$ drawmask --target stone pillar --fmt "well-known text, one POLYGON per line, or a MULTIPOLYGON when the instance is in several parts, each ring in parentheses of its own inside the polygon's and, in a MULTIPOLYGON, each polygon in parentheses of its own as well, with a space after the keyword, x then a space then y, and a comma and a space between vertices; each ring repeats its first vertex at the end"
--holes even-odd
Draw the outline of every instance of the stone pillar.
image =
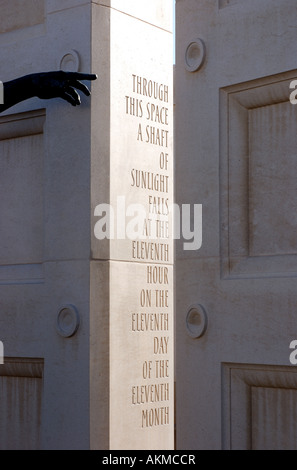
POLYGON ((92 232, 91 289, 91 381, 91 407, 94 411, 92 422, 92 444, 95 448, 100 441, 98 433, 108 439, 105 431, 109 428, 109 443, 112 449, 161 449, 172 448, 174 423, 173 406, 173 248, 170 206, 173 202, 173 177, 172 120, 173 107, 171 9, 171 1, 155 1, 147 3, 136 1, 124 2, 119 1, 103 1, 93 5, 92 16, 92 44, 93 70, 99 72, 100 80, 92 100, 92 140, 91 201, 93 217, 92 232), (106 403, 104 410, 98 400, 98 386, 100 399, 106 403), (102 239, 105 231, 109 232, 110 239, 102 239), (110 203, 111 209, 103 207, 102 203, 110 203))

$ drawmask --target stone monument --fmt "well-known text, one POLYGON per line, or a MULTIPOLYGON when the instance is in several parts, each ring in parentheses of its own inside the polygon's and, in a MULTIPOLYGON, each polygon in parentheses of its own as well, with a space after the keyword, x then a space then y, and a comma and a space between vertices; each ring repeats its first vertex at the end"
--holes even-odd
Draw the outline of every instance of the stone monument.
POLYGON ((0 215, 0 331, 5 357, 0 369, 1 398, 0 403, 0 449, 172 449, 174 444, 173 283, 173 232, 170 206, 173 202, 173 135, 172 5, 170 0, 143 2, 136 0, 67 0, 60 2, 53 0, 0 1, 1 12, 0 25, 1 81, 5 82, 26 74, 56 70, 97 73, 99 79, 92 84, 92 99, 82 96, 82 105, 75 110, 62 100, 41 100, 36 98, 20 103, 0 115, 0 215))

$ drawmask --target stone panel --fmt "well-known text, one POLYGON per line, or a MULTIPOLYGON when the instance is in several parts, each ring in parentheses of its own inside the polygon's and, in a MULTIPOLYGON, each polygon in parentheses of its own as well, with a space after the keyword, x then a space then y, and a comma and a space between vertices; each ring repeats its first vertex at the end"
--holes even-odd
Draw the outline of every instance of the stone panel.
POLYGON ((45 113, 37 111, 32 113, 27 113, 1 118, 0 147, 1 156, 0 165, 1 184, 0 205, 1 216, 0 231, 1 244, 0 251, 0 264, 5 265, 13 265, 36 264, 43 262, 43 164, 44 154, 43 127, 45 120, 45 113))
POLYGON ((251 418, 252 424, 252 450, 297 450, 297 434, 296 430, 297 408, 297 389, 293 389, 266 387, 251 387, 252 416, 251 418))
POLYGON ((41 441, 41 412, 43 385, 42 381, 43 375, 43 360, 39 359, 23 359, 5 358, 5 364, 1 365, 0 370, 0 450, 39 450, 41 441))
POLYGON ((296 371, 293 367, 282 366, 235 364, 223 364, 223 443, 225 449, 240 450, 296 450, 296 429, 295 425, 297 409, 297 376, 296 371))
POLYGON ((44 23, 45 14, 44 9, 44 0, 9 0, 9 2, 5 0, 0 0, 0 9, 1 13, 0 18, 0 33, 5 33, 14 30, 21 29, 35 25, 44 23))
POLYGON ((286 73, 221 89, 220 136, 220 171, 222 211, 221 235, 222 241, 222 265, 224 277, 261 277, 277 275, 290 276, 296 274, 296 248, 295 234, 296 230, 295 201, 297 188, 294 177, 296 170, 295 150, 296 146, 296 117, 294 107, 289 103, 290 81, 296 76, 296 72, 286 73))
POLYGON ((286 102, 250 109, 249 114, 250 155, 249 172, 249 255, 254 256, 296 254, 297 250, 296 232, 297 228, 297 209, 296 205, 297 187, 296 179, 297 167, 297 137, 296 133, 297 119, 295 109, 290 102, 286 102))

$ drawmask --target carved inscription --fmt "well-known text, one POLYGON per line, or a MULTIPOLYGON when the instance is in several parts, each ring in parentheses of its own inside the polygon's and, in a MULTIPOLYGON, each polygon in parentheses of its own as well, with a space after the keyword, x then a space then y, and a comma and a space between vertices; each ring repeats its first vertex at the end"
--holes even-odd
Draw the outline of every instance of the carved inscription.
POLYGON ((150 340, 150 355, 143 361, 139 370, 139 383, 131 385, 131 402, 133 406, 139 406, 140 410, 140 424, 142 428, 145 428, 170 424, 170 419, 172 419, 169 403, 172 393, 170 379, 170 350, 172 338, 172 307, 168 290, 172 288, 167 266, 149 265, 143 265, 143 280, 146 286, 139 293, 139 311, 131 313, 131 330, 136 335, 148 335, 150 340))
POLYGON ((129 176, 131 189, 144 196, 146 203, 146 216, 143 227, 143 239, 131 240, 131 256, 134 261, 143 263, 143 274, 141 287, 135 293, 138 311, 130 311, 130 329, 140 345, 144 337, 150 346, 150 350, 137 367, 139 380, 131 385, 130 396, 132 406, 139 409, 139 426, 144 429, 173 424, 173 412, 172 408, 173 396, 171 371, 173 332, 172 278, 167 265, 158 263, 170 263, 172 244, 172 228, 169 220, 172 188, 172 157, 170 147, 170 122, 169 103, 171 90, 168 85, 146 77, 130 74, 130 88, 125 98, 125 114, 135 119, 135 141, 141 146, 151 146, 154 157, 154 164, 148 169, 139 157, 139 163, 131 168, 129 176))
POLYGON ((132 95, 125 97, 126 103, 126 113, 146 120, 146 124, 139 123, 137 131, 137 140, 150 144, 168 148, 169 142, 168 136, 169 132, 165 126, 168 126, 168 112, 169 90, 167 85, 159 83, 150 79, 133 74, 132 77, 132 95))
POLYGON ((169 250, 170 229, 169 218, 170 195, 172 182, 170 176, 172 157, 169 152, 169 96, 169 86, 132 73, 130 81, 130 94, 125 96, 125 114, 136 117, 135 132, 135 139, 144 144, 150 144, 161 148, 156 154, 155 167, 158 171, 150 171, 140 168, 132 168, 130 174, 130 181, 131 187, 137 190, 146 192, 147 196, 146 218, 144 222, 143 233, 145 241, 136 240, 132 242, 132 259, 151 262, 169 262, 170 257, 169 250), (147 241, 147 240, 156 239, 161 241, 155 242, 147 241))

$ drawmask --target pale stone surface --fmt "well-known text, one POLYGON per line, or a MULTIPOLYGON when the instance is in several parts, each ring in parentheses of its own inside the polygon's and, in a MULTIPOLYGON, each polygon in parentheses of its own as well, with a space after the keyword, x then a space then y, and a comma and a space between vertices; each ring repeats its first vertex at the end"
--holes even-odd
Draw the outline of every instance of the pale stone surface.
POLYGON ((41 425, 42 390, 43 360, 23 359, 21 360, 13 359, 11 360, 6 360, 4 365, 1 365, 0 374, 0 387, 1 393, 0 412, 1 416, 0 429, 0 446, 1 450, 33 450, 40 447, 41 433, 41 425))
MULTIPOLYGON (((175 151, 176 197, 178 203, 203 203, 203 246, 197 253, 183 251, 182 242, 177 241, 176 280, 177 361, 176 368, 177 392, 177 448, 182 449, 207 449, 264 447, 270 441, 280 448, 285 439, 292 446, 295 436, 290 416, 295 416, 296 392, 289 393, 291 404, 284 405, 286 393, 281 390, 289 386, 284 378, 283 367, 290 366, 290 340, 295 339, 296 281, 296 255, 291 235, 295 231, 295 210, 296 188, 289 174, 294 173, 296 140, 293 132, 296 112, 289 103, 289 82, 296 78, 295 52, 297 15, 294 1, 218 0, 177 0, 176 23, 177 27, 175 81, 176 120, 175 151), (189 307, 197 302, 205 307, 209 322, 205 335, 195 341, 188 335, 185 322, 189 307), (196 73, 186 71, 185 50, 194 38, 201 38, 206 44, 206 59, 202 68, 196 73), (269 386, 277 387, 272 394, 260 390, 252 398, 254 405, 251 422, 245 418, 251 402, 249 391, 254 385, 266 388, 265 381, 255 381, 257 366, 264 377, 269 364, 269 386), (236 375, 232 383, 221 375, 225 365, 234 370, 236 375), (237 371, 240 367, 247 371, 243 382, 239 385, 237 371), (254 445, 247 439, 254 428, 254 445), (287 421, 287 429, 283 435, 282 424, 287 421), (224 403, 232 404, 225 409, 224 403), (227 391, 225 383, 231 384, 227 391)), ((296 390, 296 382, 292 381, 290 386, 296 390)))
POLYGON ((1 159, 0 166, 1 181, 0 210, 2 215, 0 233, 1 240, 0 261, 2 265, 24 264, 29 263, 40 263, 43 259, 43 190, 42 186, 43 174, 43 137, 41 133, 34 136, 19 137, 15 139, 7 139, 0 142, 1 159))
MULTIPOLYGON (((173 123, 171 118, 173 93, 171 59, 168 55, 171 49, 172 36, 168 33, 115 11, 111 15, 112 26, 110 33, 110 42, 112 49, 110 53, 110 72, 105 62, 102 72, 102 82, 99 89, 100 99, 98 106, 109 107, 106 96, 106 88, 103 84, 107 82, 110 89, 112 106, 108 112, 112 123, 109 136, 105 122, 98 125, 94 137, 105 158, 110 142, 111 163, 107 162, 108 167, 98 163, 98 180, 92 182, 94 198, 94 209, 101 201, 101 194, 108 194, 110 190, 107 185, 115 186, 117 191, 110 194, 115 220, 123 214, 123 202, 117 199, 125 196, 125 208, 134 203, 142 204, 149 217, 164 215, 156 212, 167 212, 167 206, 173 203, 172 168, 172 135, 173 123), (167 101, 156 99, 137 92, 136 82, 138 78, 160 86, 160 97, 164 91, 164 86, 168 89, 167 101), (168 163, 164 169, 160 168, 160 154, 167 155, 168 163), (160 177, 162 178, 162 191, 155 190, 156 195, 148 188, 161 186, 160 177), (148 53, 152 57, 148 60, 146 52, 148 39, 149 37, 150 47, 148 53), (130 30, 133 30, 138 39, 136 46, 130 30), (145 184, 141 184, 143 175, 146 179, 145 184), (106 176, 110 170, 110 181, 106 176), (148 198, 155 195, 158 199, 148 198), (151 183, 154 177, 156 184, 151 183), (120 40, 122 47, 118 47, 120 40), (139 131, 141 125, 141 137, 139 131)), ((133 252, 130 240, 112 240, 110 258, 131 260, 136 259, 137 253, 133 252)), ((93 257, 100 259, 108 257, 109 246, 104 242, 97 243, 93 234, 94 241, 92 249, 93 257)), ((173 263, 173 252, 172 247, 168 251, 168 257, 164 256, 149 261, 173 263)), ((107 13, 104 7, 95 8, 94 18, 98 14, 100 23, 107 13)), ((103 29, 95 28, 96 42, 101 38, 103 29)), ((127 223, 133 219, 133 213, 125 218, 127 223)), ((168 229, 172 232, 172 221, 169 217, 168 229)), ((97 170, 97 162, 94 157, 92 164, 97 170)), ((96 114, 97 102, 92 110, 96 114)), ((159 225, 159 238, 163 235, 159 225)), ((119 228, 115 222, 115 234, 119 228)))
POLYGON ((111 379, 110 384, 110 414, 111 418, 110 427, 111 449, 141 449, 145 447, 151 449, 170 449, 173 445, 174 423, 174 378, 173 355, 174 344, 173 303, 173 272, 172 267, 140 263, 120 263, 112 262, 110 272, 111 294, 116 291, 118 295, 111 295, 110 316, 111 327, 110 336, 111 347, 110 358, 111 379))
MULTIPOLYGON (((89 103, 83 97, 83 105, 75 111, 60 100, 44 101, 33 99, 12 108, 1 116, 1 121, 15 120, 13 135, 1 144, 7 146, 12 142, 19 142, 12 158, 20 160, 13 165, 18 171, 6 195, 5 217, 11 217, 12 238, 17 245, 5 266, 1 265, 0 286, 1 296, 0 307, 1 339, 4 344, 5 356, 16 358, 40 358, 44 361, 41 420, 37 443, 33 433, 26 433, 33 438, 25 445, 45 449, 89 449, 89 290, 89 179, 89 103), (65 339, 58 334, 55 327, 57 314, 61 306, 69 303, 75 304, 81 318, 80 328, 74 337, 65 339), (35 125, 35 110, 45 109, 43 133, 35 125), (23 119, 20 113, 34 111, 32 115, 27 115, 23 126, 17 124, 23 119), (20 189, 22 193, 16 203, 8 206, 20 189), (36 143, 25 145, 23 153, 19 147, 22 140, 36 143), (21 212, 26 216, 25 221, 17 228, 21 212), (26 164, 28 169, 22 175, 19 170, 26 164), (25 176, 31 173, 32 182, 26 181, 25 176), (38 151, 42 138, 43 155, 38 151)), ((63 11, 63 17, 53 14, 47 17, 43 24, 10 31, 1 35, 1 63, 5 64, 1 71, 1 80, 5 81, 24 74, 55 69, 66 49, 76 48, 83 57, 82 66, 89 72, 90 64, 89 6, 63 11)), ((18 435, 14 441, 12 432, 9 445, 13 448, 22 446, 18 435)), ((13 166, 6 170, 12 172, 13 166)))
MULTIPOLYGON (((173 280, 172 275, 173 249, 170 231, 165 241, 170 245, 169 255, 163 259, 136 258, 133 254, 133 241, 97 240, 94 235, 94 209, 100 203, 115 203, 117 196, 127 195, 127 204, 141 202, 148 213, 154 202, 149 203, 149 196, 162 196, 156 188, 131 192, 131 170, 139 164, 141 170, 159 172, 160 153, 168 149, 168 167, 163 170, 170 182, 166 197, 173 202, 172 105, 173 100, 172 65, 171 1, 154 2, 143 9, 133 1, 109 6, 90 1, 68 0, 63 2, 49 0, 39 3, 33 15, 29 7, 11 21, 10 12, 16 7, 13 1, 1 19, 0 47, 1 62, 6 64, 0 79, 4 81, 29 73, 57 69, 64 55, 73 51, 79 55, 80 71, 97 73, 100 77, 92 86, 92 99, 82 96, 82 105, 75 109, 59 99, 48 101, 33 99, 15 106, 1 115, 0 143, 1 153, 1 208, 3 224, 0 228, 3 245, 0 250, 0 329, 6 358, 41 360, 43 391, 21 379, 23 368, 14 373, 12 385, 0 377, 1 383, 8 395, 20 383, 19 391, 32 397, 22 401, 17 394, 8 443, 3 441, 0 445, 5 448, 79 449, 138 448, 173 448, 173 406, 173 280), (126 94, 133 94, 131 82, 134 73, 166 85, 169 90, 168 109, 156 126, 168 129, 167 145, 137 144, 137 118, 126 113, 126 94), (132 405, 132 387, 146 385, 139 365, 146 361, 155 360, 169 360, 165 375, 170 387, 170 395, 164 402, 169 409, 168 422, 154 413, 152 426, 147 413, 144 417, 146 427, 142 426, 142 410, 147 410, 144 403, 132 405), (167 315, 171 330, 137 333, 131 330, 131 315, 139 311, 139 297, 143 289, 164 290, 157 298, 160 305, 152 305, 153 313, 167 315), (73 306, 79 315, 79 328, 73 336, 65 338, 56 327, 57 314, 67 305, 73 306), (144 273, 153 260, 168 270, 167 283, 150 286, 144 273), (24 412, 33 417, 31 433, 25 421, 18 426, 18 413, 24 412), (17 431, 26 432, 27 439, 24 443, 17 431), (143 351, 141 338, 145 339, 147 346, 143 351)), ((163 402, 160 398, 151 408, 161 409, 163 402)), ((154 384, 163 383, 163 377, 154 377, 154 384)), ((163 103, 159 98, 153 100, 155 106, 163 103)), ((148 125, 144 116, 141 125, 148 125)))
POLYGON ((294 424, 296 412, 296 368, 283 366, 236 364, 225 364, 222 369, 223 403, 223 444, 225 448, 242 449, 247 447, 254 450, 274 450, 278 449, 289 450, 296 450, 296 429, 294 424))
MULTIPOLYGON (((103 202, 110 202, 114 211, 111 215, 114 221, 115 239, 100 241, 92 232, 92 252, 93 268, 99 277, 102 270, 107 269, 109 274, 109 299, 110 321, 102 333, 105 337, 109 334, 110 349, 109 354, 110 382, 106 383, 111 399, 109 405, 110 424, 106 423, 110 436, 110 444, 112 449, 173 448, 173 396, 173 281, 171 276, 173 259, 172 222, 165 207, 173 202, 172 108, 173 104, 172 65, 172 34, 151 24, 154 5, 148 5, 142 9, 141 19, 147 18, 147 22, 140 21, 133 15, 100 4, 93 6, 93 41, 100 46, 95 48, 93 67, 101 71, 101 82, 95 90, 96 96, 92 103, 92 177, 91 186, 92 192, 93 228, 100 230, 100 218, 95 208, 103 202), (149 313, 165 314, 170 326, 165 331, 160 327, 154 336, 153 331, 135 332, 132 328, 132 317, 142 313, 149 319, 149 313), (137 213, 127 212, 131 204, 141 204, 146 215, 140 217, 140 223, 145 217, 147 230, 142 240, 122 239, 130 221, 130 227, 137 213), (143 378, 142 368, 146 362, 155 367, 158 360, 168 361, 165 387, 163 377, 143 378), (147 268, 163 265, 168 277, 166 285, 149 283, 146 273, 147 268), (159 233, 150 240, 149 221, 154 215, 168 223, 168 234, 159 233), (155 385, 160 393, 150 407, 147 402, 137 403, 136 390, 155 390, 155 385), (166 304, 155 305, 154 300, 141 306, 141 295, 156 296, 156 289, 166 304), (168 349, 163 353, 158 350, 154 353, 154 342, 159 342, 164 335, 168 349), (150 126, 154 126, 155 140, 146 142, 150 126), (146 179, 144 185, 136 184, 136 170, 146 179), (160 154, 167 154, 166 167, 160 168, 160 154), (160 395, 164 388, 169 389, 165 401, 160 395), (153 97, 148 87, 155 85, 157 93, 153 97), (103 111, 105 119, 99 122, 97 117, 103 111), (156 174, 155 185, 147 182, 156 174), (159 182, 161 173, 163 179, 162 191, 159 182), (111 260, 106 267, 106 262, 100 260, 111 260)), ((102 302, 96 283, 92 283, 91 300, 94 307, 91 315, 96 324, 98 312, 97 304, 102 302)), ((100 446, 100 442, 93 439, 94 447, 100 446)), ((129 5, 121 3, 121 10, 129 5)), ((132 226, 132 230, 140 228, 132 226)))
POLYGON ((295 155, 296 143, 296 114, 295 109, 289 101, 259 108, 251 112, 250 127, 251 161, 250 166, 250 220, 251 226, 250 251, 252 256, 296 253, 297 249, 296 242, 296 234, 297 224, 295 195, 297 191, 296 181, 295 177, 297 168, 295 155), (270 169, 267 169, 264 157, 270 154, 270 169), (271 233, 268 239, 267 232, 271 233))
MULTIPOLYGON (((111 186, 118 188, 111 196, 112 207, 117 207, 119 196, 126 195, 126 205, 140 203, 146 212, 147 223, 144 229, 149 253, 143 257, 139 249, 141 242, 135 243, 132 247, 129 241, 114 240, 111 246, 111 259, 122 259, 173 263, 173 246, 169 239, 172 229, 172 221, 167 217, 169 205, 173 203, 172 107, 173 97, 172 70, 170 58, 167 53, 171 50, 171 35, 159 29, 143 23, 115 11, 112 16, 112 40, 114 34, 116 42, 111 54, 111 97, 112 101, 111 116, 112 127, 111 132, 111 186), (161 245, 157 254, 150 243, 161 245), (121 49, 116 43, 121 39, 122 43, 121 49), (154 223, 154 215, 159 222, 154 223), (139 38, 136 45, 134 37, 139 38), (135 31, 132 37, 131 30, 135 31)), ((133 218, 129 216, 125 225, 133 218)), ((138 228, 131 226, 131 232, 138 228)))
POLYGON ((44 0, 11 0, 8 2, 5 0, 1 0, 0 3, 1 18, 0 19, 0 34, 28 27, 43 23, 45 15, 44 8, 44 0))
POLYGON ((60 11, 78 7, 78 6, 90 4, 91 3, 87 0, 88 1, 82 0, 65 0, 62 2, 58 0, 47 0, 46 3, 46 9, 47 13, 57 12, 60 11))
POLYGON ((164 29, 172 33, 172 20, 173 14, 171 1, 164 1, 152 0, 148 3, 137 0, 94 0, 94 3, 117 10, 131 16, 164 29))

